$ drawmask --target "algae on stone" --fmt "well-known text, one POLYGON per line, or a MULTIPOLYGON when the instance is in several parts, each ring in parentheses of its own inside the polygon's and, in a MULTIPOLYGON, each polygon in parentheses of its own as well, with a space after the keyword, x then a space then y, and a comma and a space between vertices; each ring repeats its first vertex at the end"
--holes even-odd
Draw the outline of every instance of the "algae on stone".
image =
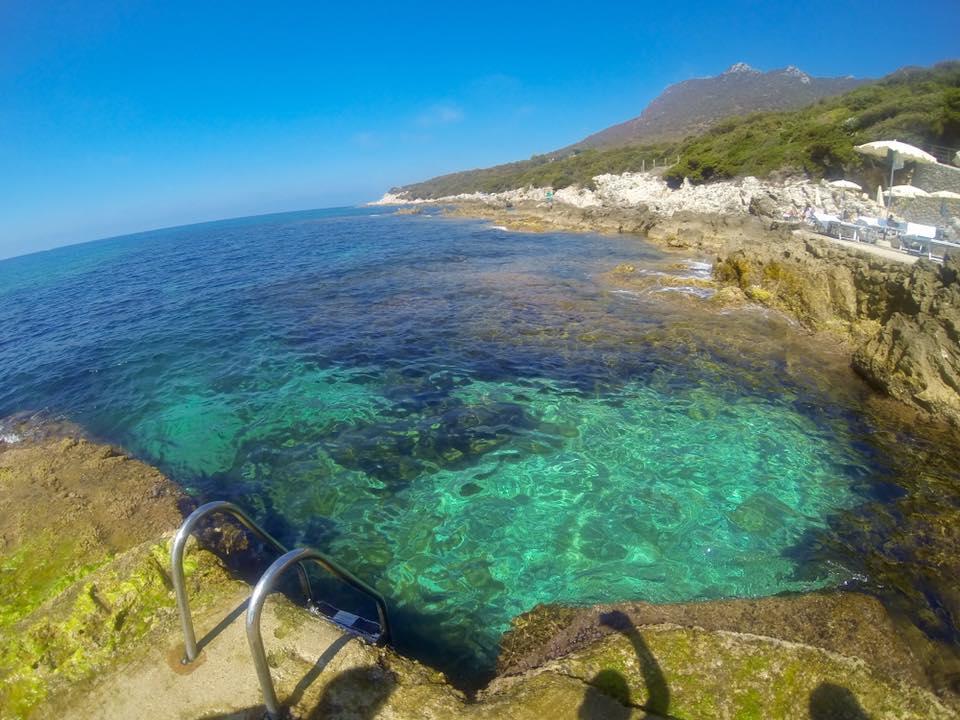
MULTIPOLYGON (((0 719, 26 717, 47 696, 84 682, 114 667, 139 647, 154 629, 176 627, 176 615, 172 589, 166 568, 169 563, 169 542, 148 542, 120 555, 97 570, 83 577, 7 628, 11 640, 0 645, 0 719)), ((187 556, 184 566, 192 591, 191 603, 196 608, 201 608, 227 586, 235 583, 212 555, 199 550, 187 556)))
MULTIPOLYGON (((657 716, 691 719, 708 718, 742 718, 746 720, 764 720, 768 718, 805 717, 820 687, 829 685, 846 689, 866 715, 873 718, 953 718, 957 716, 931 692, 883 675, 859 660, 809 646, 756 635, 662 625, 633 628, 592 643, 535 671, 535 676, 555 676, 554 684, 566 685, 571 677, 581 681, 581 702, 585 701, 587 687, 596 687, 597 678, 615 678, 624 682, 629 700, 618 699, 625 708, 639 708, 657 716)), ((529 702, 528 675, 498 678, 483 695, 483 701, 509 708, 511 702, 529 702)), ((568 711, 555 717, 577 717, 568 711)))

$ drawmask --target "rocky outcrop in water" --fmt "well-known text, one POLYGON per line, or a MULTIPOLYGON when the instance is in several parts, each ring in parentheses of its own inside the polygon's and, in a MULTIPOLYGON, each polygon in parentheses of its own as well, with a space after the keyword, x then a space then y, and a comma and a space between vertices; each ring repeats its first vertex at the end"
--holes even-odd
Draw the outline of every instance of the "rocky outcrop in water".
POLYGON ((912 266, 846 249, 818 239, 780 238, 778 242, 756 243, 736 242, 718 258, 714 274, 719 280, 739 286, 750 299, 787 311, 812 330, 834 330, 853 343, 852 366, 871 384, 895 398, 960 425, 960 257, 948 257, 942 266, 922 259, 912 266))
POLYGON ((947 256, 942 266, 923 261, 917 263, 908 277, 894 288, 887 310, 889 316, 878 333, 861 345, 853 355, 853 366, 868 380, 892 396, 915 404, 935 414, 949 417, 960 424, 960 255, 947 256))
POLYGON ((874 387, 910 405, 960 425, 960 354, 958 324, 957 256, 947 260, 943 267, 921 260, 911 271, 910 257, 887 250, 887 256, 837 244, 809 233, 794 234, 780 219, 784 210, 801 207, 822 191, 824 200, 840 204, 841 196, 832 197, 812 183, 762 184, 752 179, 692 188, 659 198, 661 190, 650 177, 611 176, 596 192, 582 191, 551 206, 533 200, 532 189, 460 199, 448 214, 484 218, 516 230, 537 232, 559 230, 635 233, 666 249, 716 257, 715 276, 721 283, 737 286, 747 300, 776 308, 791 314, 810 330, 834 332, 850 347, 853 367, 874 387))

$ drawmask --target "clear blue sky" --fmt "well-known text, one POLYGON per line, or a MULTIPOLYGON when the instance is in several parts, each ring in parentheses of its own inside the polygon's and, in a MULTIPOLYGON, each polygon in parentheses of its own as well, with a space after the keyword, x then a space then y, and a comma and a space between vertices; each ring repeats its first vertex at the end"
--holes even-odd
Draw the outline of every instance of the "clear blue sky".
POLYGON ((960 2, 705 2, 663 3, 591 2, 481 3, 269 2, 2 0, 0 4, 0 257, 127 232, 203 220, 283 210, 350 204, 372 199, 391 186, 450 171, 516 159, 569 144, 594 131, 636 115, 670 82, 718 73, 739 60, 764 70, 795 64, 813 75, 881 76, 905 64, 925 65, 960 55, 960 2))

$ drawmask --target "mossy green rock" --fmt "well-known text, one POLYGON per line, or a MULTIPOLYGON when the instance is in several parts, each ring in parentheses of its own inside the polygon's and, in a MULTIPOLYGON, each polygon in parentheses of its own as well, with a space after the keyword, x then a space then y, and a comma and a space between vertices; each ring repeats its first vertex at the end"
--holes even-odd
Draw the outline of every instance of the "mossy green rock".
MULTIPOLYGON (((169 564, 169 542, 146 542, 119 555, 93 572, 83 576, 5 629, 5 640, 0 645, 0 719, 26 718, 48 696, 81 684, 115 668, 126 658, 138 653, 155 631, 167 630, 176 624, 176 612, 167 568, 169 564)), ((193 606, 202 608, 227 587, 237 586, 213 555, 200 551, 189 554, 184 564, 189 583, 193 589, 193 606)))
MULTIPOLYGON (((610 678, 618 679, 628 690, 628 704, 662 715, 679 718, 783 718, 794 717, 831 718, 853 717, 894 718, 951 718, 956 716, 931 693, 878 674, 862 661, 812 647, 754 635, 655 625, 608 637, 551 664, 539 671, 565 678, 576 677, 583 683, 582 694, 587 687, 599 688, 596 679, 607 677, 606 685, 618 687, 610 678)), ((499 680, 492 689, 498 694, 522 693, 523 678, 499 680)))

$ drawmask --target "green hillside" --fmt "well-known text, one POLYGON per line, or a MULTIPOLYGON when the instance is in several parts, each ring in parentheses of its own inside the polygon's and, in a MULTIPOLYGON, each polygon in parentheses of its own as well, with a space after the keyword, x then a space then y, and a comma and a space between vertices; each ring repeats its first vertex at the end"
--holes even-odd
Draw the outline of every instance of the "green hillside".
POLYGON ((665 158, 678 161, 664 174, 669 183, 677 184, 685 177, 696 183, 748 175, 763 177, 777 171, 804 172, 813 177, 838 177, 857 170, 865 160, 852 149, 855 145, 875 140, 895 138, 912 144, 960 147, 960 62, 952 61, 926 69, 914 68, 901 70, 881 80, 799 110, 761 113, 724 120, 703 134, 678 142, 581 151, 562 158, 553 153, 490 168, 460 172, 395 189, 420 198, 435 198, 469 192, 495 192, 529 186, 561 188, 576 184, 591 188, 594 175, 637 171, 665 158))
POLYGON ((463 193, 482 192, 498 192, 527 186, 561 188, 575 184, 591 188, 593 177, 600 174, 639 171, 644 167, 650 168, 655 161, 661 165, 667 157, 676 160, 676 143, 648 146, 629 146, 605 150, 591 149, 573 152, 565 157, 558 157, 554 154, 539 155, 527 160, 481 169, 465 171, 441 176, 423 182, 392 189, 392 192, 408 192, 412 198, 436 198, 463 193))
POLYGON ((702 135, 684 140, 677 149, 681 160, 666 173, 668 181, 678 182, 687 176, 693 183, 746 175, 765 176, 774 171, 802 171, 814 177, 843 175, 860 167, 864 158, 853 150, 855 145, 880 139, 896 139, 916 145, 960 146, 960 62, 949 62, 927 69, 902 70, 875 83, 797 111, 764 113, 723 121, 702 135))

